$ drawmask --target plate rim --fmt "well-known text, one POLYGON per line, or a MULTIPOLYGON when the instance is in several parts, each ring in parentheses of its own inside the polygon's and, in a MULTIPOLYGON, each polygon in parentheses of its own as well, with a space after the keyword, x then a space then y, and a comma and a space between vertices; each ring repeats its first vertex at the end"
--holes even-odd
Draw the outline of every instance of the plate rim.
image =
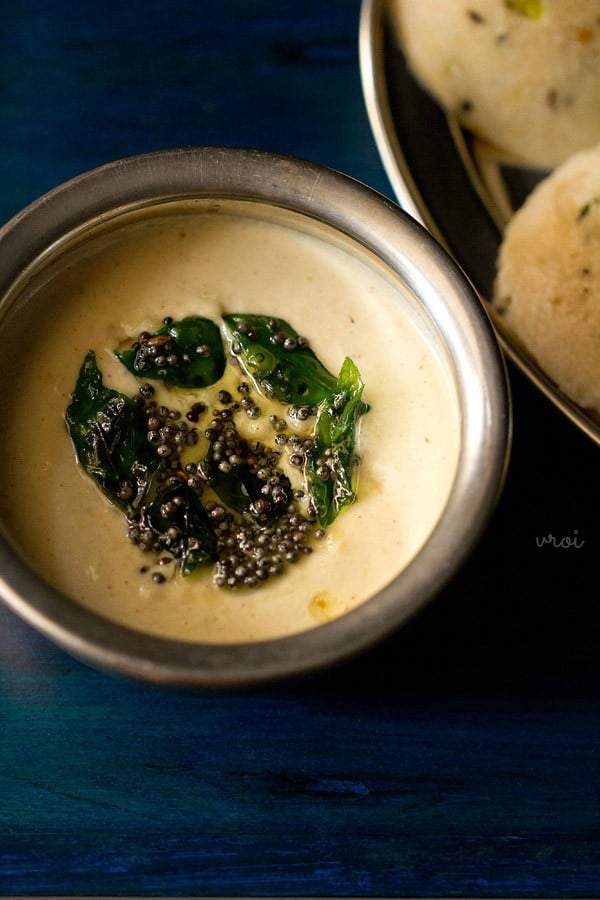
MULTIPOLYGON (((359 21, 359 65, 363 96, 371 129, 381 161, 396 198, 402 209, 427 229, 452 257, 453 255, 446 239, 428 208, 411 173, 395 128, 387 90, 384 61, 384 40, 389 17, 389 0, 362 0, 359 21)), ((551 403, 589 438, 600 445, 600 424, 560 390, 524 349, 520 347, 502 326, 502 322, 490 303, 462 267, 482 305, 491 321, 503 352, 518 369, 551 403)), ((446 115, 449 132, 459 128, 451 116, 446 115)), ((487 213, 493 219, 486 204, 487 213)))

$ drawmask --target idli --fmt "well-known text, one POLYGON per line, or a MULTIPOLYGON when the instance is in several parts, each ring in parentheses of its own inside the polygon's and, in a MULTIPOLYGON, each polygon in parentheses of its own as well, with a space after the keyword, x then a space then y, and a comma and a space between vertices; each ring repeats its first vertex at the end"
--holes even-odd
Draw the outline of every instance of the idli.
POLYGON ((540 183, 509 222, 500 248, 495 289, 495 304, 509 331, 520 341, 559 388, 583 408, 600 412, 600 228, 600 145, 574 155, 540 183))
POLYGON ((600 142, 600 0, 471 0, 394 0, 402 44, 410 67, 421 83, 445 109, 456 115, 462 125, 505 152, 514 163, 552 169, 575 152, 600 142))

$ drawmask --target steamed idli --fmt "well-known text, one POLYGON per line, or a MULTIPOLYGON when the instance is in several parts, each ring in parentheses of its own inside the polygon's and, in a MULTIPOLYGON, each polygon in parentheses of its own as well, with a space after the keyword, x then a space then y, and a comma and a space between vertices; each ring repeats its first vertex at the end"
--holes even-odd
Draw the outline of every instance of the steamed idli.
POLYGON ((470 0, 395 0, 402 44, 410 67, 423 85, 444 108, 455 114, 463 125, 507 153, 517 163, 551 169, 575 152, 600 142, 600 0, 470 0))
POLYGON ((582 407, 600 411, 600 147, 577 153, 543 180, 509 222, 499 253, 494 302, 509 331, 522 343, 561 390, 582 407))

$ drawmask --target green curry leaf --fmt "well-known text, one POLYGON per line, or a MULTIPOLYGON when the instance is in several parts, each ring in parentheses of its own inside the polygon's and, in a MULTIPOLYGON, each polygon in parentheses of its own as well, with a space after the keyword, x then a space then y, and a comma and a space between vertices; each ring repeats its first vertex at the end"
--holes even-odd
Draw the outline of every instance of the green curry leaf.
POLYGON ((144 415, 137 404, 126 396, 104 385, 94 352, 89 351, 83 362, 65 419, 80 465, 115 505, 128 514, 139 507, 146 496, 152 476, 159 464, 156 454, 147 441, 144 415))
POLYGON ((266 316, 246 314, 230 314, 223 317, 225 333, 232 351, 236 356, 242 369, 259 391, 284 403, 303 405, 317 405, 335 390, 336 381, 294 329, 283 319, 276 320, 266 316))
POLYGON ((165 384, 185 388, 196 388, 209 386, 220 379, 225 369, 225 355, 219 328, 214 322, 203 317, 195 316, 166 324, 151 335, 142 334, 137 339, 128 339, 126 348, 116 350, 115 355, 129 371, 140 378, 162 380, 165 384))
POLYGON ((320 525, 329 526, 344 507, 352 503, 356 496, 356 455, 355 450, 358 422, 361 415, 370 409, 362 400, 363 384, 358 368, 350 358, 346 358, 342 366, 333 397, 320 403, 314 446, 308 453, 306 470, 311 492, 315 502, 320 525), (325 478, 321 473, 324 467, 326 472, 325 478))

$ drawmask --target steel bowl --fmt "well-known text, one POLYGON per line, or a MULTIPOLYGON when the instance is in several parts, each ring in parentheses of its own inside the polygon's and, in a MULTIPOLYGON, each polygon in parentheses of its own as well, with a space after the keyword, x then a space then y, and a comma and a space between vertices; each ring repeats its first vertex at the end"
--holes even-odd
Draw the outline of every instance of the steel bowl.
POLYGON ((312 672, 355 655, 407 622, 453 577, 479 539, 501 491, 509 454, 511 426, 510 401, 504 364, 490 322, 470 284, 448 255, 422 227, 391 201, 349 177, 305 161, 261 151, 212 147, 179 149, 123 159, 79 176, 38 199, 0 230, 0 319, 17 301, 30 277, 83 237, 125 215, 137 215, 172 202, 236 202, 273 217, 288 213, 314 233, 324 227, 340 243, 359 247, 374 264, 393 274, 418 301, 422 315, 437 335, 450 361, 460 412, 460 451, 457 471, 446 506, 433 532, 413 560, 389 585, 349 613, 305 632, 252 643, 222 644, 192 643, 156 637, 124 627, 96 614, 58 592, 37 575, 6 538, 0 537, 0 594, 10 608, 62 648, 93 666, 157 684, 206 688, 227 688, 254 685, 312 672))

